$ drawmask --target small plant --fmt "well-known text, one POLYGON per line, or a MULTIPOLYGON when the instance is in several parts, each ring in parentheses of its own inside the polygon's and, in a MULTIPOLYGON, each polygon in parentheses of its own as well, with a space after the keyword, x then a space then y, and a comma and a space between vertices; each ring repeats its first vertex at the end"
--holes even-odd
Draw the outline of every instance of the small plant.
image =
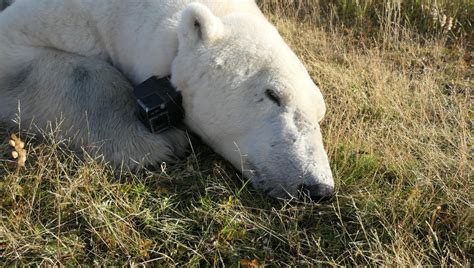
POLYGON ((11 153, 12 157, 17 160, 17 168, 16 173, 19 174, 20 170, 25 167, 26 162, 27 158, 27 152, 25 148, 25 143, 18 137, 14 134, 11 134, 10 140, 9 143, 14 149, 11 153))

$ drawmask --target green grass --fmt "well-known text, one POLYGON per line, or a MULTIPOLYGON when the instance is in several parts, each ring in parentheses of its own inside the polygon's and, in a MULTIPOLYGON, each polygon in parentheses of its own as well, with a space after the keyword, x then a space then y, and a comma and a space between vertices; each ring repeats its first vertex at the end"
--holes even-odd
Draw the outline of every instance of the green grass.
MULTIPOLYGON (((195 143, 195 152, 178 164, 138 173, 115 171, 89 156, 78 158, 52 132, 39 141, 26 138, 29 156, 26 168, 17 176, 8 143, 8 135, 12 130, 0 129, 4 141, 0 146, 0 261, 3 265, 22 264, 65 265, 84 264, 124 264, 175 265, 238 266, 241 259, 257 259, 260 264, 272 266, 321 264, 336 265, 442 265, 469 266, 474 256, 473 243, 472 115, 471 104, 474 70, 466 55, 472 46, 461 32, 473 31, 466 22, 459 33, 414 26, 416 6, 427 1, 404 1, 403 22, 383 28, 384 17, 370 14, 389 14, 375 1, 325 1, 289 2, 264 0, 259 3, 286 40, 304 62, 314 80, 319 83, 329 109, 322 126, 325 143, 336 181, 337 195, 332 202, 324 204, 276 200, 257 193, 240 174, 203 144, 195 143), (363 31, 369 24, 377 26, 368 34, 363 31)), ((437 1, 445 14, 460 14, 473 9, 469 1, 437 1)))

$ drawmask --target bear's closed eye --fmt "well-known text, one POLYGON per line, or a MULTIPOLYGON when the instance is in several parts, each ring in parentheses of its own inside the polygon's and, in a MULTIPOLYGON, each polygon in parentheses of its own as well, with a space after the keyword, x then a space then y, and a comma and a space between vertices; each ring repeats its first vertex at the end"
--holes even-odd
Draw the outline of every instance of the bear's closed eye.
POLYGON ((266 96, 272 101, 274 102, 279 106, 281 106, 281 101, 280 97, 275 91, 271 89, 267 89, 265 92, 266 96))

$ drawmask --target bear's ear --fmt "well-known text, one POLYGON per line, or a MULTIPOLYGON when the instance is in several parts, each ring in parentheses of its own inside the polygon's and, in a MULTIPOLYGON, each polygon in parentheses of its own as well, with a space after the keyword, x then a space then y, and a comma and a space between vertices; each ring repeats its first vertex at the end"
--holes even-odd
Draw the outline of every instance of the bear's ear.
POLYGON ((181 45, 185 43, 192 46, 196 44, 197 42, 202 41, 206 43, 210 43, 218 39, 222 36, 224 27, 221 20, 217 17, 205 6, 199 3, 190 3, 182 13, 180 22, 178 28, 178 38, 181 45))

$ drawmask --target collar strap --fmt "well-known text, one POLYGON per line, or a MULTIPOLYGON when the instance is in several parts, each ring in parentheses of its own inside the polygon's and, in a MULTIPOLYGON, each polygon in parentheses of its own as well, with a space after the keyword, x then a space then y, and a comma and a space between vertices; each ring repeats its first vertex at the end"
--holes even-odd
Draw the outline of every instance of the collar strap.
POLYGON ((170 82, 170 77, 159 78, 155 77, 151 77, 142 83, 134 87, 134 94, 138 103, 139 113, 139 118, 146 127, 153 133, 161 133, 181 123, 184 117, 184 111, 182 107, 182 96, 170 82))

